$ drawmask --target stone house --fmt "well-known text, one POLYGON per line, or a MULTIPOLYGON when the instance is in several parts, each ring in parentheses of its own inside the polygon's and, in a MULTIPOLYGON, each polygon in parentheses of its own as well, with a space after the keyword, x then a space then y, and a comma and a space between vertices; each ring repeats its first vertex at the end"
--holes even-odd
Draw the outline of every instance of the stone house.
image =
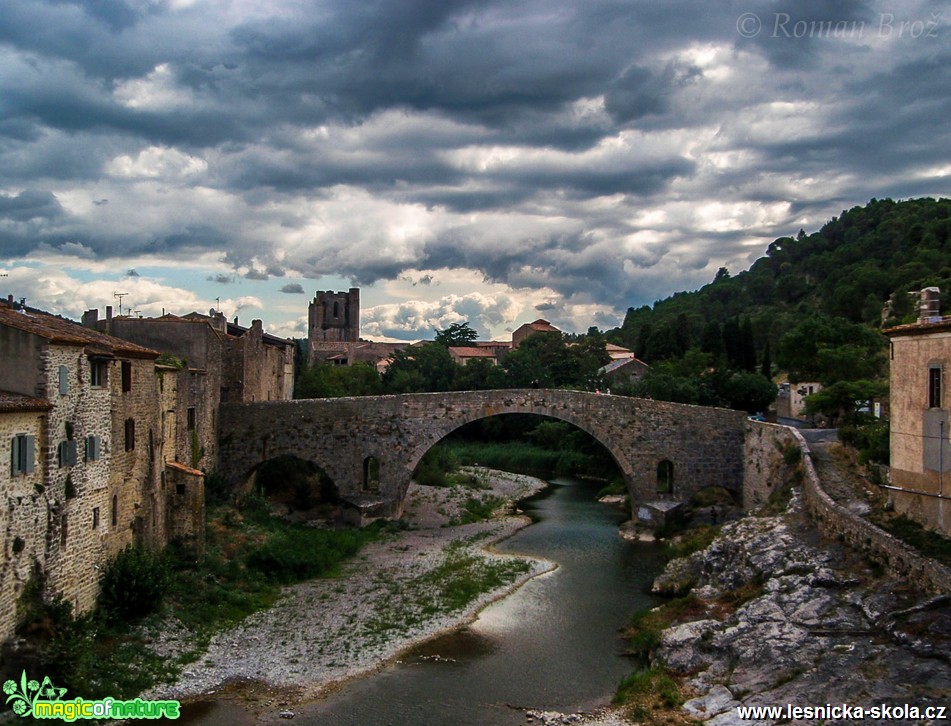
MULTIPOLYGON (((951 432, 949 428, 949 412, 951 405, 948 373, 951 369, 951 318, 938 315, 936 310, 926 310, 923 305, 923 314, 916 323, 901 325, 884 331, 890 340, 890 481, 887 490, 896 511, 905 514, 927 527, 951 534, 951 432)), ((922 295, 924 304, 931 303, 936 290, 930 289, 928 300, 922 295)))
POLYGON ((264 333, 262 320, 253 320, 250 328, 239 326, 237 319, 227 325, 222 361, 222 401, 229 400, 247 402, 270 400, 289 400, 293 398, 294 382, 295 342, 264 333))
POLYGON ((541 332, 549 332, 562 333, 560 330, 544 319, 539 319, 529 323, 523 324, 512 333, 512 342, 511 347, 513 350, 518 348, 525 339, 531 335, 541 332))
MULTIPOLYGON (((35 570, 44 577, 47 596, 61 595, 81 614, 95 605, 101 568, 122 548, 134 541, 164 542, 163 522, 156 512, 163 497, 155 457, 159 413, 152 369, 158 352, 32 309, 16 308, 11 301, 0 305, 0 389, 19 397, 18 412, 7 411, 4 415, 17 430, 4 431, 10 451, 12 489, 5 499, 9 526, 2 533, 6 553, 19 550, 12 577, 4 579, 0 603, 22 592, 23 573, 35 570), (31 449, 35 459, 30 470, 31 449)), ((9 632, 13 623, 4 620, 0 631, 9 632)))
POLYGON ((46 443, 46 418, 52 406, 48 401, 0 390, 0 440, 8 455, 8 464, 0 465, 0 535, 3 549, 0 561, 0 643, 11 636, 15 625, 17 601, 34 571, 35 563, 46 561, 46 555, 49 503, 44 484, 44 467, 40 457, 46 443))
POLYGON ((470 361, 480 359, 489 361, 493 365, 498 365, 497 355, 493 349, 481 346, 450 346, 448 349, 451 359, 458 364, 464 366, 470 361))

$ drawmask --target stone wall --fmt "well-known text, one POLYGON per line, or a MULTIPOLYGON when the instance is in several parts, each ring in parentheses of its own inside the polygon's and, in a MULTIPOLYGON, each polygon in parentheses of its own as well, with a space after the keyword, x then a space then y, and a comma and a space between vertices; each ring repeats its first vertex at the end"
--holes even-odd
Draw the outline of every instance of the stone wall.
POLYGON ((364 462, 371 456, 380 462, 380 493, 388 503, 390 516, 398 516, 411 475, 425 452, 452 431, 471 421, 507 413, 531 413, 566 421, 590 433, 609 450, 620 468, 634 501, 668 499, 682 501, 706 486, 719 486, 738 493, 743 483, 744 416, 743 412, 573 391, 521 389, 472 392, 440 393, 222 405, 220 469, 234 487, 242 487, 258 464, 280 455, 292 455, 317 463, 331 478, 344 496, 362 493, 364 462), (658 494, 658 465, 666 460, 673 464, 673 492, 658 494))
POLYGON ((746 512, 752 512, 767 502, 777 485, 785 481, 790 471, 790 467, 784 459, 783 452, 790 447, 798 447, 798 442, 790 427, 762 422, 748 420, 746 424, 746 436, 744 450, 743 507, 746 512))
POLYGON ((3 454, 0 458, 0 543, 3 551, 0 560, 0 642, 10 637, 15 627, 17 602, 37 563, 43 564, 46 560, 46 536, 50 503, 43 482, 43 469, 41 463, 45 414, 40 412, 0 412, 0 440, 3 454), (10 459, 11 441, 18 433, 33 436, 35 441, 34 470, 31 474, 12 475, 10 459))
POLYGON ((944 593, 951 593, 951 569, 921 555, 900 540, 834 502, 823 489, 810 457, 808 445, 797 430, 789 429, 798 441, 802 455, 804 501, 808 510, 823 533, 847 543, 881 563, 890 571, 926 589, 944 593))
POLYGON ((110 413, 110 385, 93 386, 91 379, 92 364, 81 346, 51 345, 45 347, 41 369, 42 397, 54 405, 47 418, 47 442, 43 452, 47 491, 50 504, 49 519, 45 538, 49 544, 45 563, 50 593, 60 594, 72 603, 77 613, 86 612, 94 606, 98 591, 99 567, 106 561, 104 533, 109 524, 109 474, 111 458, 122 443, 115 440, 110 413), (60 465, 59 445, 71 439, 76 443, 77 459, 75 465, 60 465), (89 435, 101 438, 100 458, 95 461, 85 461, 84 444, 89 435), (67 368, 67 393, 59 393, 59 366, 67 368))

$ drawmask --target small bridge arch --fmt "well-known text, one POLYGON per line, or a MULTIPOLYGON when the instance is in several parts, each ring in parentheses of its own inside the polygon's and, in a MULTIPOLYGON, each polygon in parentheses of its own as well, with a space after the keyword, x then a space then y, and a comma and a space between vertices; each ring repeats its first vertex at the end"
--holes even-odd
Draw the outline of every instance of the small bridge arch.
POLYGON ((232 486, 239 486, 259 462, 285 454, 317 462, 335 482, 342 496, 360 496, 366 489, 368 459, 379 463, 379 478, 374 481, 388 517, 399 517, 413 471, 425 452, 452 431, 469 422, 506 413, 530 413, 565 421, 591 434, 611 453, 621 470, 634 504, 665 498, 686 501, 696 490, 715 485, 738 493, 742 490, 745 413, 737 411, 575 391, 536 389, 505 389, 501 390, 222 404, 219 457, 221 473, 232 486), (658 492, 658 468, 664 460, 672 464, 675 482, 671 493, 658 492))

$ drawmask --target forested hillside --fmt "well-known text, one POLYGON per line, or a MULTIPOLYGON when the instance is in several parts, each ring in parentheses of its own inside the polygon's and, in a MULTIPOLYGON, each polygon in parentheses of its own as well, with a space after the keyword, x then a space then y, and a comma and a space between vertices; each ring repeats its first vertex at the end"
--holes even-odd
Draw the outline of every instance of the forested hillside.
POLYGON ((732 276, 723 267, 711 283, 692 293, 678 293, 652 306, 629 309, 622 326, 605 334, 610 341, 632 348, 647 363, 682 359, 691 348, 717 356, 723 354, 734 369, 763 370, 763 364, 791 373, 794 379, 838 380, 876 377, 882 369, 867 360, 885 343, 877 331, 883 327, 882 312, 888 300, 893 300, 884 326, 915 319, 914 299, 906 293, 934 284, 951 293, 951 199, 919 199, 900 202, 873 199, 865 207, 856 207, 829 221, 818 232, 776 239, 750 269, 732 276), (830 350, 844 346, 848 349, 832 355, 830 350))

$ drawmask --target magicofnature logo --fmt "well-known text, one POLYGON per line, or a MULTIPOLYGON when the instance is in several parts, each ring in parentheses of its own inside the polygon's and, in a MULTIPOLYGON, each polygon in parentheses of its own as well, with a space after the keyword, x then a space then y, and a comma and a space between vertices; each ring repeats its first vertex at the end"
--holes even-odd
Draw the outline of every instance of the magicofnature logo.
POLYGON ((13 712, 23 717, 31 716, 35 719, 53 719, 71 722, 80 719, 100 718, 113 719, 157 719, 162 718, 177 719, 180 714, 180 701, 151 701, 138 698, 128 701, 123 701, 110 698, 99 700, 86 700, 79 698, 63 700, 67 689, 55 686, 47 676, 40 682, 28 678, 24 669, 19 683, 13 680, 6 680, 3 685, 3 691, 7 696, 7 704, 12 703, 13 712))

